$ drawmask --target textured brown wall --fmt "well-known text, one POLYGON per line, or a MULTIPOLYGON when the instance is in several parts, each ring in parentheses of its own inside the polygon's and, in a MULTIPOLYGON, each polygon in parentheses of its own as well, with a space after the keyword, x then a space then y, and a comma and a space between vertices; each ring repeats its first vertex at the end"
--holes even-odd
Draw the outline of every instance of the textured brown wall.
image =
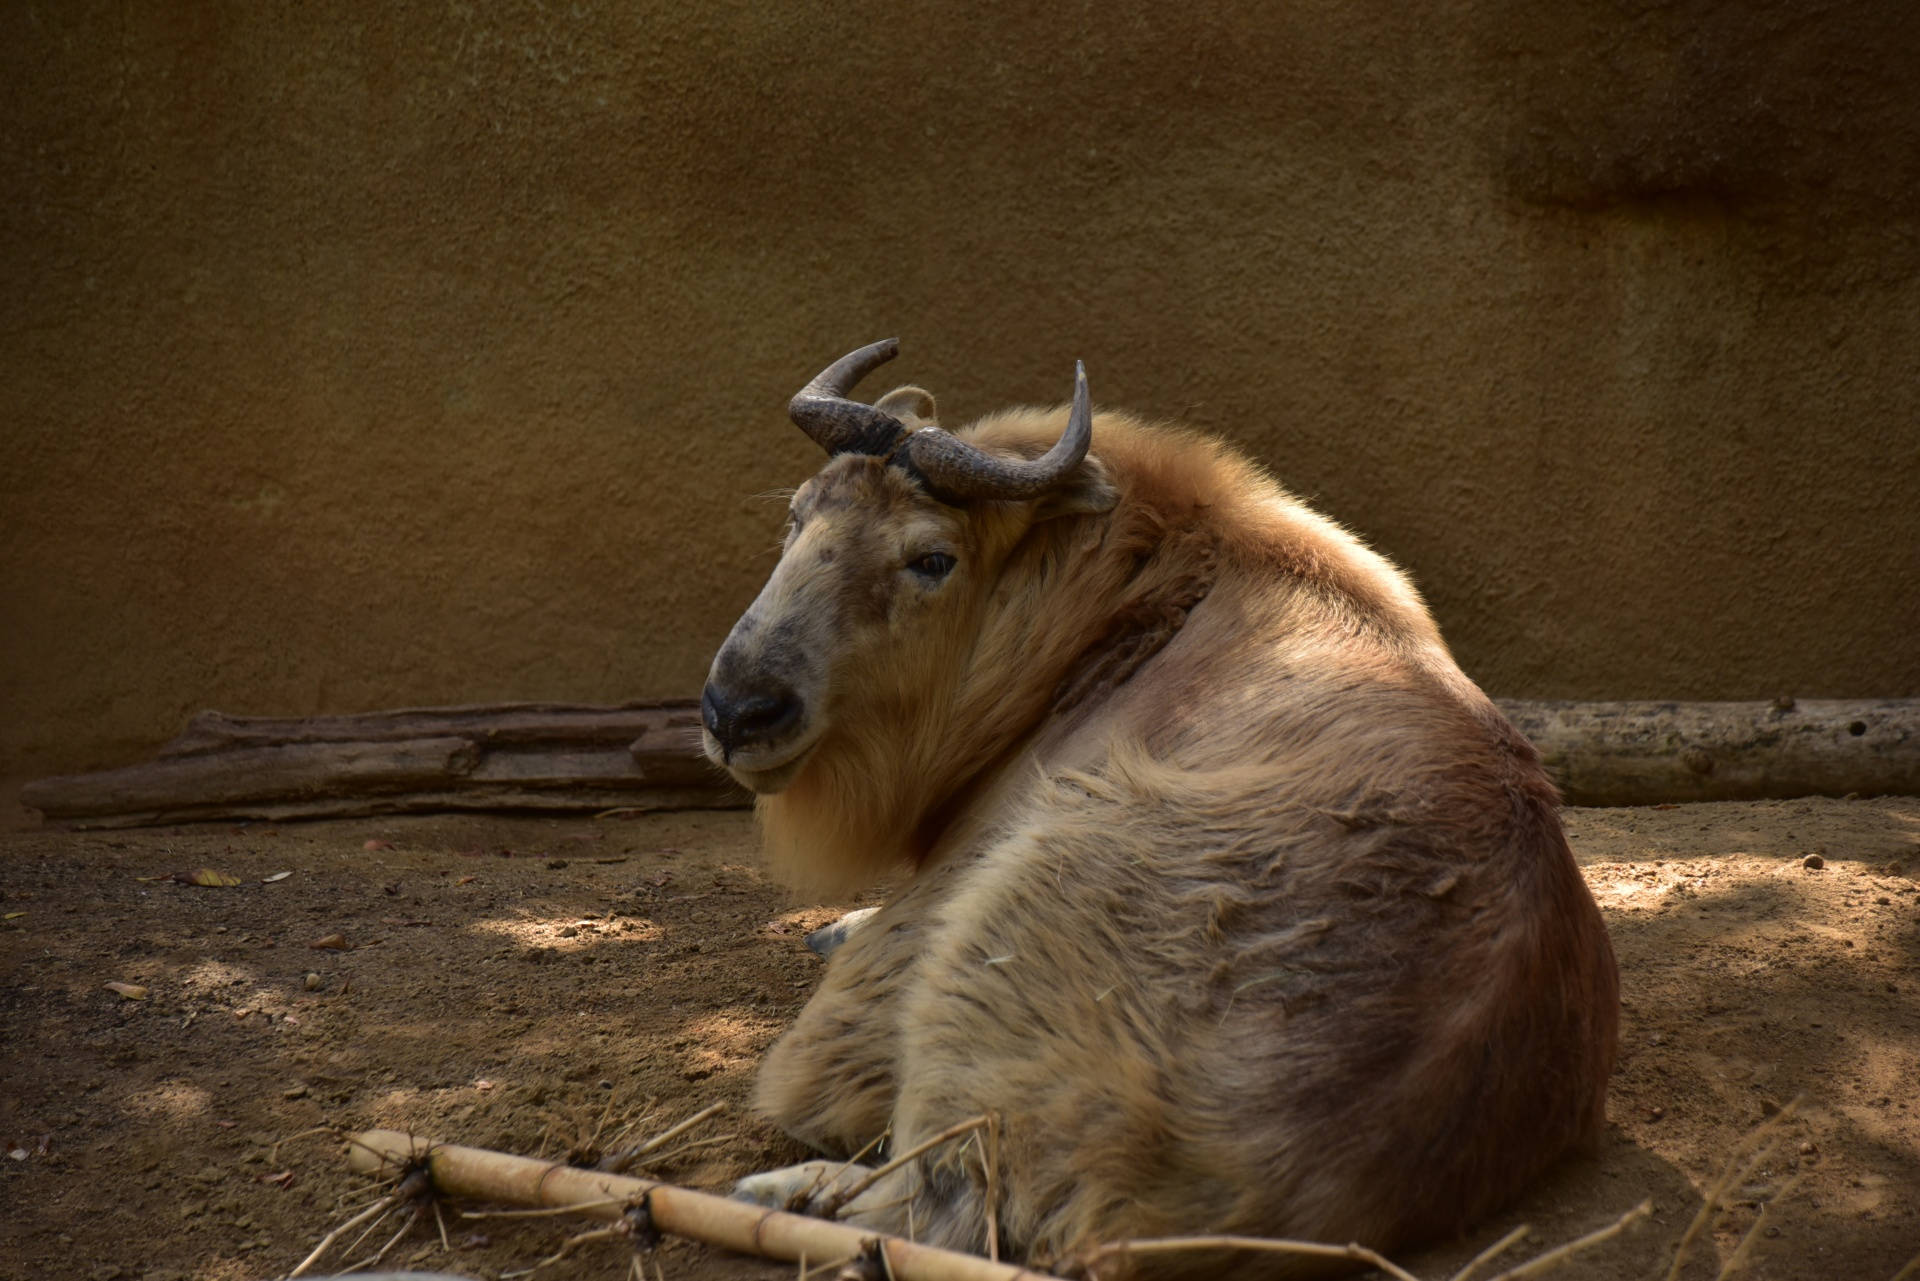
POLYGON ((0 769, 100 765, 166 735, 193 709, 294 713, 496 698, 604 700, 695 691, 710 653, 767 568, 780 508, 752 496, 801 479, 818 461, 780 413, 785 397, 826 358, 879 335, 905 339, 897 374, 935 387, 952 421, 1011 401, 1060 399, 1081 356, 1100 399, 1229 433, 1415 573, 1467 669, 1497 694, 1588 696, 1920 695, 1920 428, 1914 415, 1920 354, 1920 10, 1910 4, 1475 2, 1122 5, 380 4, 10 5, 0 55, 0 281, 7 310, 0 353, 0 769))

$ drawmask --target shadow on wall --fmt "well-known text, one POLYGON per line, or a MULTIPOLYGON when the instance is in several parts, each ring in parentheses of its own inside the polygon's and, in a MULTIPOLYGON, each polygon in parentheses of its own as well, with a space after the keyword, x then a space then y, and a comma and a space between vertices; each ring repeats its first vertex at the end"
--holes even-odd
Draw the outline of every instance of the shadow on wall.
POLYGON ((1836 217, 1873 222, 1898 214, 1920 184, 1920 150, 1907 72, 1920 56, 1920 19, 1907 4, 1856 4, 1813 11, 1792 0, 1771 0, 1733 7, 1691 3, 1631 7, 1600 0, 1582 0, 1547 11, 1512 0, 1483 6, 1485 52, 1507 64, 1501 90, 1509 106, 1496 164, 1507 189, 1525 202, 1583 210, 1697 204, 1818 224, 1836 217))

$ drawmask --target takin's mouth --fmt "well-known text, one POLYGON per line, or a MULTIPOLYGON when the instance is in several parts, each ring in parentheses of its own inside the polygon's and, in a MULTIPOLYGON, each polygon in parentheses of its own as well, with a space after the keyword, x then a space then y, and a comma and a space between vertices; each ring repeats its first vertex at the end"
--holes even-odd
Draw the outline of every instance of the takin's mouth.
POLYGON ((726 770, 731 777, 758 796, 772 796, 786 788, 806 764, 818 739, 817 735, 800 742, 771 747, 756 745, 735 750, 729 755, 712 733, 703 733, 703 748, 710 761, 726 770))

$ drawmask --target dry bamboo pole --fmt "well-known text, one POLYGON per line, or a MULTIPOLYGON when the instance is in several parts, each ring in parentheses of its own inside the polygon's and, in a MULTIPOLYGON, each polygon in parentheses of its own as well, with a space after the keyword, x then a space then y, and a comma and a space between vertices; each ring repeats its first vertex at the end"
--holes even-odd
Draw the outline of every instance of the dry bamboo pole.
POLYGON ((857 1257, 873 1241, 883 1253, 888 1276, 902 1281, 1057 1281, 1049 1274, 871 1232, 850 1225, 774 1210, 652 1180, 609 1174, 473 1148, 436 1143, 396 1131, 374 1129, 351 1138, 349 1162, 361 1174, 394 1174, 425 1160, 434 1188, 441 1193, 531 1207, 577 1206, 579 1214, 617 1220, 625 1205, 645 1197, 653 1224, 658 1230, 742 1253, 792 1262, 804 1257, 819 1262, 857 1257))

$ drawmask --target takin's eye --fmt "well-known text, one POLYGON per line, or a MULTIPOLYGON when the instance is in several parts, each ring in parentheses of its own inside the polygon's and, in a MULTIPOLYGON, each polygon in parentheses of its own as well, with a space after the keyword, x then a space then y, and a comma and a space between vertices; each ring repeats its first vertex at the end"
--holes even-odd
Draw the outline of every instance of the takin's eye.
POLYGON ((957 563, 952 555, 942 552, 929 552, 907 563, 906 568, 929 584, 938 582, 950 573, 957 563))

